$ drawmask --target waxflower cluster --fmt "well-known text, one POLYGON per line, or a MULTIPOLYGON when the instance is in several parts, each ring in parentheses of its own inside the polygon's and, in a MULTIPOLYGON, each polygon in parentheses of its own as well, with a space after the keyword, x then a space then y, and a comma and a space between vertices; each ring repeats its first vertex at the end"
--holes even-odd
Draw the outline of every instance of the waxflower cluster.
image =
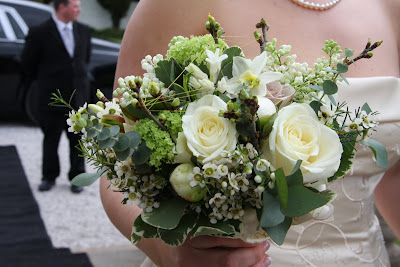
MULTIPOLYGON (((377 142, 369 142, 371 134, 378 123, 375 118, 377 114, 366 104, 353 114, 348 111, 344 101, 339 103, 338 90, 341 82, 348 82, 343 75, 355 60, 370 57, 372 49, 380 44, 370 44, 362 54, 354 59, 352 50, 342 51, 336 42, 328 40, 323 48, 328 57, 318 59, 311 69, 307 63, 296 63, 296 55, 290 55, 291 45, 277 46, 277 39, 267 43, 260 34, 254 34, 262 52, 254 58, 246 58, 240 47, 229 47, 223 39, 223 28, 209 15, 206 27, 210 34, 188 38, 180 36, 172 38, 166 55, 146 56, 141 62, 145 75, 121 77, 111 100, 98 91, 99 102, 71 111, 68 118, 69 131, 82 134, 81 148, 84 156, 99 170, 94 174, 81 174, 72 181, 78 185, 89 185, 103 174, 109 179, 110 189, 123 194, 122 204, 138 205, 143 211, 132 227, 132 242, 136 243, 142 238, 160 238, 169 245, 181 245, 190 233, 192 237, 206 234, 248 239, 257 232, 257 236, 272 237, 276 243, 281 244, 286 234, 282 225, 293 224, 309 219, 332 220, 334 192, 326 189, 326 184, 343 176, 351 167, 356 144, 361 142, 379 153, 382 149, 377 142), (255 228, 249 221, 258 222, 255 228)), ((265 20, 261 20, 257 27, 266 28, 265 20)), ((55 95, 55 100, 65 103, 62 98, 55 95)), ((377 157, 377 165, 386 163, 377 157)))

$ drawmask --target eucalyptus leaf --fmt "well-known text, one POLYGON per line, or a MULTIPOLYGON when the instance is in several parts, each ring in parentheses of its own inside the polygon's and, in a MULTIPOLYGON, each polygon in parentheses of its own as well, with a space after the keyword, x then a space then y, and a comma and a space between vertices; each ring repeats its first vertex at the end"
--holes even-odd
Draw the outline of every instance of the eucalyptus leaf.
POLYGON ((314 192, 309 189, 305 187, 296 185, 289 187, 289 194, 288 205, 287 209, 283 210, 283 213, 288 217, 298 217, 303 215, 311 211, 328 203, 329 200, 325 197, 318 193, 314 192))
POLYGON ((123 135, 129 138, 129 147, 135 149, 139 146, 141 139, 140 135, 139 133, 135 131, 130 131, 132 132, 128 132, 123 135))
POLYGON ((227 64, 222 68, 219 76, 218 79, 219 81, 222 77, 226 76, 229 79, 233 77, 232 71, 233 69, 233 62, 230 62, 227 64))
POLYGON ((116 142, 117 141, 112 138, 108 138, 108 139, 97 142, 99 143, 99 148, 102 149, 110 148, 114 146, 116 142))
POLYGON ((340 73, 339 75, 343 80, 343 81, 349 85, 349 82, 348 81, 343 74, 340 73))
POLYGON ((332 95, 328 95, 328 97, 333 105, 336 106, 337 106, 336 100, 335 99, 332 95))
POLYGON ((124 149, 126 150, 120 151, 115 151, 115 153, 118 159, 122 161, 126 160, 128 157, 132 156, 132 155, 134 151, 134 150, 128 147, 128 148, 124 149))
POLYGON ((319 110, 320 112, 320 107, 323 105, 318 101, 312 101, 310 104, 311 108, 314 110, 317 115, 318 115, 319 110))
POLYGON ((338 86, 337 85, 334 81, 330 80, 324 80, 323 85, 324 92, 325 94, 330 95, 336 94, 338 90, 338 86))
POLYGON ((277 245, 282 245, 289 229, 292 223, 292 218, 288 217, 285 217, 284 221, 281 223, 275 226, 271 227, 267 227, 263 228, 263 229, 277 245))
POLYGON ((103 173, 109 169, 108 167, 103 167, 103 168, 99 170, 95 173, 83 173, 76 176, 71 180, 71 184, 78 186, 87 186, 93 184, 103 173))
POLYGON ((346 65, 342 63, 338 63, 337 66, 337 68, 338 72, 342 73, 346 73, 348 70, 348 65, 346 65))
POLYGON ((361 110, 367 112, 365 113, 370 114, 372 111, 369 105, 367 104, 369 103, 365 103, 362 107, 361 110))
POLYGON ((264 204, 263 211, 260 222, 260 226, 264 228, 265 227, 270 227, 275 226, 283 222, 286 216, 282 213, 281 208, 280 201, 266 190, 263 193, 263 202, 264 204))
MULTIPOLYGON (((181 84, 183 84, 183 75, 180 75, 184 72, 184 68, 173 58, 168 59, 170 60, 163 60, 159 61, 156 68, 155 69, 156 77, 161 81, 164 83, 166 88, 170 88, 174 90, 176 94, 181 95, 183 95, 184 91, 178 87, 174 85, 174 83, 181 84)), ((182 102, 185 102, 186 100, 181 99, 182 102)))
POLYGON ((229 57, 222 61, 221 65, 221 69, 227 65, 228 64, 233 62, 233 57, 237 56, 241 56, 242 55, 242 51, 240 47, 234 46, 231 47, 225 50, 223 54, 229 55, 227 56, 229 57))
POLYGON ((125 135, 121 135, 118 139, 118 140, 114 146, 114 148, 113 146, 114 151, 119 152, 126 150, 128 147, 129 149, 129 138, 125 135))
POLYGON ((107 139, 111 136, 111 133, 110 128, 106 127, 107 128, 102 129, 101 133, 99 134, 97 138, 99 141, 103 141, 107 139))
POLYGON ((280 168, 275 171, 276 182, 278 193, 280 203, 280 207, 283 209, 286 209, 288 204, 288 185, 286 179, 286 177, 282 169, 280 168))
POLYGON ((361 141, 361 144, 370 147, 370 148, 374 154, 376 161, 376 165, 381 168, 387 168, 388 166, 388 155, 385 147, 379 142, 375 140, 369 138, 369 139, 361 141))
POLYGON ((87 123, 86 128, 85 126, 86 130, 92 129, 90 128, 94 127, 94 125, 92 121, 90 120, 88 120, 87 123))
POLYGON ((313 84, 309 85, 310 88, 314 90, 321 91, 323 91, 323 87, 319 85, 311 85, 313 84))
POLYGON ((95 137, 98 136, 99 132, 96 130, 98 129, 92 128, 88 130, 87 132, 87 136, 90 140, 91 139, 95 137))
POLYGON ((159 238, 158 230, 157 227, 155 227, 146 223, 142 218, 143 217, 139 216, 135 219, 132 229, 132 233, 136 234, 136 235, 144 238, 148 238, 152 239, 159 238))
POLYGON ((110 129, 110 135, 114 137, 118 136, 120 133, 120 127, 116 125, 112 126, 108 129, 110 129))
POLYGON ((151 150, 147 147, 145 143, 141 143, 143 144, 140 144, 136 151, 133 153, 132 158, 132 162, 136 165, 141 165, 146 163, 149 159, 151 154, 151 150))
POLYGON ((183 244, 191 230, 194 228, 197 222, 198 218, 198 213, 194 212, 190 212, 190 213, 185 214, 180 221, 177 227, 172 230, 158 229, 159 235, 162 240, 167 244, 171 246, 179 246, 183 244))
POLYGON ((348 57, 352 57, 354 55, 354 51, 352 49, 346 48, 345 49, 345 56, 348 57))
POLYGON ((144 222, 158 228, 167 229, 173 229, 177 227, 183 215, 185 210, 189 203, 180 198, 176 198, 167 200, 161 202, 159 208, 153 209, 153 212, 142 212, 141 216, 144 222))

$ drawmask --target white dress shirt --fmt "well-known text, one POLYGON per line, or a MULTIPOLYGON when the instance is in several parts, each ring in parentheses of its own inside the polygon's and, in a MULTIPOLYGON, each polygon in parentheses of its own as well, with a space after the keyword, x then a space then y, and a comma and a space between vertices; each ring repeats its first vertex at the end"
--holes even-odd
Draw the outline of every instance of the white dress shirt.
POLYGON ((54 15, 53 13, 52 18, 54 20, 58 30, 60 34, 66 49, 68 52, 71 58, 74 56, 75 42, 73 32, 73 23, 71 22, 65 23, 61 21, 54 15))

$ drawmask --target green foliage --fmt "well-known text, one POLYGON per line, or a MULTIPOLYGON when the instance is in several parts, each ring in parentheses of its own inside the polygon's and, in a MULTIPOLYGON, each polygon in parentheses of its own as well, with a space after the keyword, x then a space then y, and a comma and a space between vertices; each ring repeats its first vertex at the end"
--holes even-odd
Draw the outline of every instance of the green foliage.
POLYGON ((338 89, 338 87, 334 81, 330 80, 325 80, 323 83, 323 85, 324 93, 328 95, 332 95, 336 93, 337 93, 338 89))
POLYGON ((129 8, 132 1, 133 0, 117 0, 119 1, 111 0, 97 0, 98 2, 101 6, 109 11, 111 15, 113 26, 115 28, 119 28, 120 20, 125 16, 127 11, 129 8))
POLYGON ((263 192, 263 200, 264 204, 263 211, 260 222, 260 226, 263 228, 268 227, 272 227, 277 225, 283 222, 286 216, 282 213, 280 205, 280 201, 266 190, 266 191, 263 192))
POLYGON ((84 173, 80 174, 73 178, 71 182, 73 185, 80 186, 88 186, 94 183, 103 173, 109 169, 108 167, 103 167, 103 168, 99 170, 95 173, 84 173))
POLYGON ((163 163, 171 163, 174 157, 174 153, 173 153, 175 145, 168 133, 159 128, 157 124, 153 120, 149 119, 143 119, 136 122, 134 128, 140 135, 143 141, 145 141, 147 147, 150 149, 151 153, 149 163, 151 166, 158 167, 163 163))
POLYGON ((123 35, 124 35, 124 30, 122 29, 113 28, 101 29, 102 30, 94 29, 92 27, 91 31, 92 37, 94 37, 106 40, 113 42, 121 43, 123 35))
POLYGON ((182 126, 182 118, 180 114, 178 112, 172 113, 168 111, 162 111, 159 116, 162 115, 164 116, 166 120, 164 125, 165 125, 171 135, 172 136, 177 137, 179 132, 181 132, 183 131, 182 126))
POLYGON ((361 144, 368 146, 372 151, 374 154, 376 161, 377 166, 381 168, 387 168, 388 164, 388 157, 387 152, 384 146, 379 142, 375 140, 372 139, 362 140, 361 144))
POLYGON ((160 228, 158 230, 160 238, 167 244, 171 246, 178 246, 182 244, 186 239, 191 230, 194 228, 197 222, 199 214, 195 212, 191 212, 184 215, 177 226, 172 230, 167 230, 160 228))
POLYGON ((158 228, 167 229, 175 229, 178 225, 181 219, 184 214, 185 210, 189 203, 180 198, 173 198, 175 199, 166 200, 161 203, 159 208, 155 209, 151 212, 143 212, 141 215, 142 220, 146 223, 150 225, 158 228))
MULTIPOLYGON (((168 59, 170 60, 163 60, 159 62, 158 63, 156 69, 155 67, 155 72, 157 77, 160 81, 164 83, 166 88, 170 88, 174 90, 176 95, 180 97, 185 92, 183 88, 176 85, 174 84, 183 84, 183 76, 184 68, 173 58, 168 59)), ((181 102, 186 102, 185 98, 180 98, 181 102)))
POLYGON ((281 223, 272 227, 267 227, 263 228, 275 243, 279 245, 282 245, 286 236, 287 233, 292 223, 292 218, 288 217, 285 217, 284 221, 281 223))
POLYGON ((283 210, 283 213, 288 217, 298 217, 303 215, 311 211, 328 203, 329 200, 325 197, 318 193, 314 192, 307 188, 302 186, 297 185, 289 187, 289 194, 288 205, 287 209, 283 210))
POLYGON ((235 227, 234 220, 223 221, 219 221, 215 224, 211 224, 209 218, 207 217, 202 214, 201 213, 197 223, 195 227, 192 231, 191 238, 203 235, 219 236, 223 236, 227 237, 230 236, 234 236, 235 232, 236 231, 237 231, 238 226, 235 227))
POLYGON ((207 56, 205 51, 208 50, 215 52, 216 48, 221 48, 221 53, 227 48, 227 44, 221 39, 217 40, 219 41, 218 45, 215 44, 213 37, 209 34, 201 36, 192 36, 189 38, 175 37, 171 40, 169 49, 167 52, 167 59, 174 58, 179 64, 183 64, 188 63, 195 61, 199 64, 204 61, 207 56))

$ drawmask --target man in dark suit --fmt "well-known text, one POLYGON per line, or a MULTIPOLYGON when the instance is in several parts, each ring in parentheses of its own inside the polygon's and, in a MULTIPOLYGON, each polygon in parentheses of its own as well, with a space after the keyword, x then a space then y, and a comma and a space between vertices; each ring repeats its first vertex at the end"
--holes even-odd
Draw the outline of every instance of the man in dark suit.
MULTIPOLYGON (((54 0, 55 12, 49 20, 38 26, 30 29, 22 55, 22 60, 25 71, 25 77, 28 83, 37 81, 40 98, 39 109, 39 123, 44 135, 43 146, 42 181, 39 187, 39 191, 49 191, 55 184, 55 180, 60 172, 60 165, 57 151, 62 132, 66 129, 70 150, 70 167, 69 176, 70 180, 80 173, 85 172, 84 158, 79 156, 80 152, 76 147, 81 136, 68 132, 66 121, 69 109, 49 106, 51 95, 59 89, 64 99, 69 100, 75 89, 76 91, 72 99, 71 105, 76 109, 90 99, 90 90, 87 71, 91 47, 91 41, 90 28, 76 21, 80 12, 80 0, 54 0)), ((71 191, 75 193, 81 192, 83 188, 71 185, 71 191)))

